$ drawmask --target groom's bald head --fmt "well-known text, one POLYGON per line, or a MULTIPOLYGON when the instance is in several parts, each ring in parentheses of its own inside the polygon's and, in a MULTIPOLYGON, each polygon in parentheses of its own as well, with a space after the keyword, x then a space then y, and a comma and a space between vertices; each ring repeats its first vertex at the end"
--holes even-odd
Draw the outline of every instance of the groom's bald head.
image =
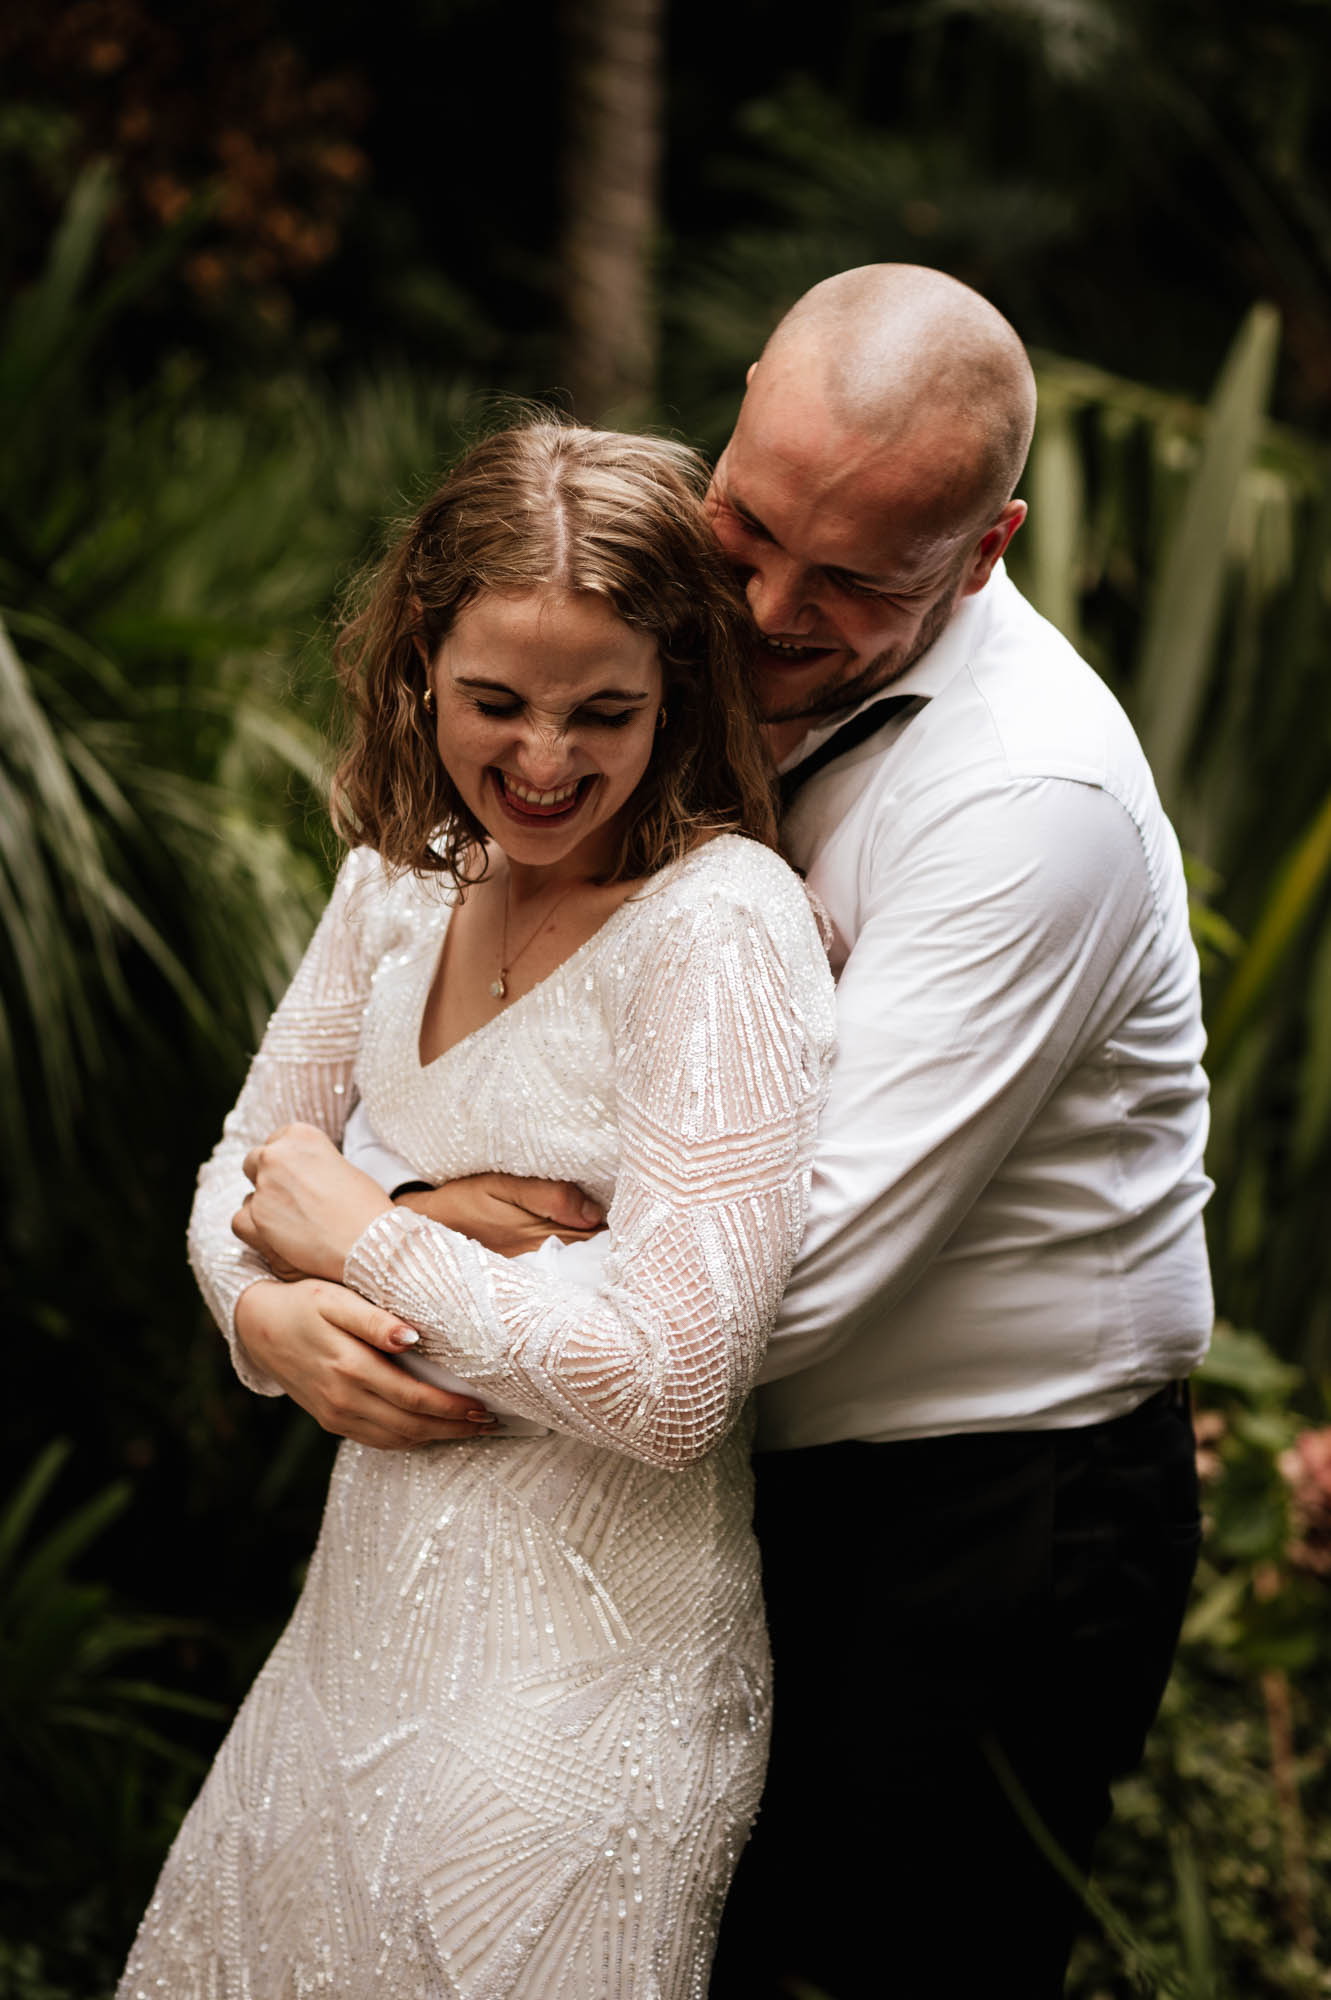
POLYGON ((983 588, 1026 511, 1012 496, 1029 447, 1036 405, 1032 372, 1021 343, 1007 321, 973 290, 939 272, 914 266, 874 265, 838 274, 811 289, 780 322, 753 368, 733 437, 717 465, 709 498, 713 523, 741 578, 761 637, 754 678, 765 714, 783 722, 837 712, 905 671, 936 639, 963 598, 983 588))
POLYGON ((924 457, 921 507, 935 501, 953 518, 992 517, 1012 495, 1025 464, 1035 418, 1035 383, 1023 345, 1006 319, 977 292, 940 271, 918 266, 881 263, 839 273, 809 290, 781 320, 764 349, 756 374, 784 379, 799 375, 822 395, 838 422, 884 448, 924 457))

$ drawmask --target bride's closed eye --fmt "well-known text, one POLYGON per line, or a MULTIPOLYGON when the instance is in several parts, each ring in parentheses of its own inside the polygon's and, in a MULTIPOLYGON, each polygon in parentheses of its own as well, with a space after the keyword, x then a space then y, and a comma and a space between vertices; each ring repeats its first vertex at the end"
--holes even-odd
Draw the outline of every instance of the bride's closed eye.
POLYGON ((611 728, 623 727, 633 719, 638 710, 630 709, 610 712, 590 711, 581 719, 585 722, 611 728))
MULTIPOLYGON (((639 710, 635 708, 615 711, 601 711, 589 710, 575 719, 579 722, 613 728, 624 727, 639 710)), ((521 713, 519 705, 491 702, 473 696, 470 703, 479 714, 492 719, 513 719, 521 713)))

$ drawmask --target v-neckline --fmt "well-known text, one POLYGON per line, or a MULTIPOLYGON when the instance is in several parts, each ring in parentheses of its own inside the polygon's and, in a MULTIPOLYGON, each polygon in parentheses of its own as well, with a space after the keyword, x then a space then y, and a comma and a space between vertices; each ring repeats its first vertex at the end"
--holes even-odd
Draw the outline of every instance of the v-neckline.
POLYGON ((412 1049, 417 1074, 423 1077, 452 1055, 510 1018, 529 1000, 561 976, 595 945, 601 942, 621 917, 649 887, 655 887, 667 871, 662 870, 649 877, 617 905, 588 937, 536 983, 515 998, 499 1013, 470 1030, 425 1062, 421 1057, 421 1042, 425 1013, 446 945, 453 912, 452 908, 434 954, 422 953, 421 964, 429 970, 414 1013, 415 1027, 412 1049))
POLYGON ((470 1030, 426 1062, 421 1061, 420 1048, 425 1010, 439 965, 456 903, 451 908, 434 954, 422 953, 421 964, 430 970, 415 1010, 412 1054, 416 1076, 426 1076, 457 1051, 494 1030, 596 946, 613 930, 625 913, 646 896, 689 867, 704 849, 711 850, 719 841, 743 840, 746 836, 724 828, 703 836, 685 853, 648 876, 601 922, 597 929, 556 966, 497 1015, 470 1030))

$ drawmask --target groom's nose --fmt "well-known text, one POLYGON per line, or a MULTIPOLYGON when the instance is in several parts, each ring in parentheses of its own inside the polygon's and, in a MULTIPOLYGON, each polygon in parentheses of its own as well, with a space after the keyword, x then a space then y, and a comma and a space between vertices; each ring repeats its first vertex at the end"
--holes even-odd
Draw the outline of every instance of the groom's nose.
POLYGON ((801 637, 812 631, 817 609, 811 600, 811 582, 807 569, 780 551, 764 552, 745 580, 744 589, 750 611, 759 630, 771 637, 801 637))

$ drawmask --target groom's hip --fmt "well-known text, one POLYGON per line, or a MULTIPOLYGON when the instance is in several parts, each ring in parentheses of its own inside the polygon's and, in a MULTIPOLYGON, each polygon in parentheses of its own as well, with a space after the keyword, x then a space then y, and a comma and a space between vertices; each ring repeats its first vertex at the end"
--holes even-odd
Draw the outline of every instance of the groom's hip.
POLYGON ((862 1674, 882 1696, 891 1686, 910 1696, 915 1720, 901 1731, 903 1757, 928 1756, 925 1713, 946 1729, 970 1719, 983 1726, 995 1704, 1078 1709, 1112 1688, 1105 1751, 1116 1769, 1134 1763, 1167 1675, 1200 1537, 1194 1449, 1186 1391, 1170 1386, 1123 1417, 1080 1430, 973 1433, 887 1444, 846 1443, 758 1456, 756 1513, 777 1676, 777 1710, 817 1687, 862 1674))
POLYGON ((1061 1850, 1082 1869, 1109 1810, 1109 1779, 1135 1762, 1165 1683, 1196 1555, 1198 1516, 1191 1425, 1184 1395, 1163 1391, 1127 1416, 1082 1431, 975 1434, 889 1445, 833 1445, 757 1459, 757 1517, 773 1646, 775 1721, 768 1789, 724 1925, 713 1995, 758 2000, 789 1991, 795 1973, 846 2000, 892 1992, 907 2000, 960 2000, 997 1986, 1035 2000, 1058 1994, 1080 1907, 1012 1807, 1014 1777, 1061 1850))

